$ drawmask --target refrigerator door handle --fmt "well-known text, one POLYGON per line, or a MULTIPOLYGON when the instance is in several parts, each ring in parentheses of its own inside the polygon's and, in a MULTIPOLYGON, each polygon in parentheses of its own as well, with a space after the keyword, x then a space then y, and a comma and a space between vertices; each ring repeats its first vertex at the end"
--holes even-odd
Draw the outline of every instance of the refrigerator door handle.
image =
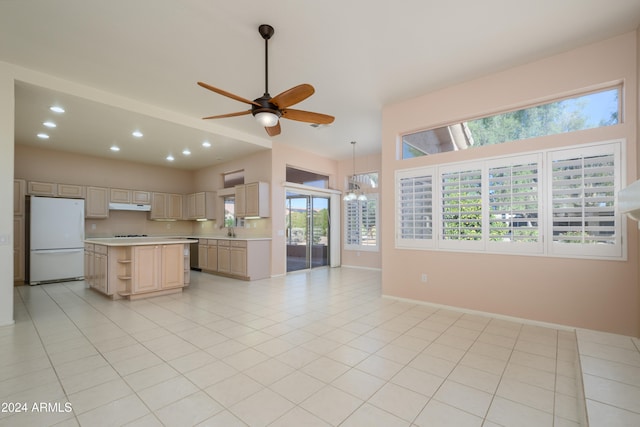
POLYGON ((83 247, 78 249, 55 249, 51 250, 47 249, 45 250, 41 249, 37 250, 32 250, 32 252, 37 253, 35 252, 44 253, 69 253, 82 252, 84 251, 83 247))

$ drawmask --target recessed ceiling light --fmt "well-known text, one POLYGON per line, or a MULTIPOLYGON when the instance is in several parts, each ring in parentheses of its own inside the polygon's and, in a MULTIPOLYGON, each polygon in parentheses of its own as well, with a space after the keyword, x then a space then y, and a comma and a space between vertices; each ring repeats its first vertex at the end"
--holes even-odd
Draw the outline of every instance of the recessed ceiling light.
POLYGON ((50 121, 45 121, 47 122, 43 122, 43 125, 49 128, 55 128, 56 126, 56 124, 55 123, 50 121))
POLYGON ((50 110, 56 113, 64 113, 65 111, 65 109, 59 106, 54 105, 49 108, 50 110))
POLYGON ((207 141, 204 141, 202 144, 203 147, 207 148, 211 147, 211 143, 207 141))
POLYGON ((187 156, 191 154, 191 151, 188 149, 184 149, 182 152, 183 155, 187 156))
POLYGON ((166 159, 168 161, 174 161, 174 158, 171 154, 167 156, 166 159))
POLYGON ((49 135, 48 135, 44 133, 38 133, 37 136, 38 138, 45 139, 49 139, 49 135))
POLYGON ((110 150, 116 152, 120 151, 120 148, 118 146, 114 145, 110 147, 110 150))
POLYGON ((138 130, 135 131, 131 133, 134 137, 141 138, 143 135, 143 133, 138 130))

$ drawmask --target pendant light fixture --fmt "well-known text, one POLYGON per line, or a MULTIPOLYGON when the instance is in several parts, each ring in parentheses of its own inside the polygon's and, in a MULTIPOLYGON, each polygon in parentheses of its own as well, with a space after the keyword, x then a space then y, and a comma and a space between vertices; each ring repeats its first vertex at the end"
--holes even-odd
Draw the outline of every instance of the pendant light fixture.
POLYGON ((352 177, 350 181, 351 187, 348 193, 344 196, 343 201, 354 201, 356 200, 361 201, 366 201, 367 199, 366 195, 360 192, 360 186, 355 183, 356 172, 355 163, 355 147, 356 141, 351 141, 353 149, 353 154, 352 158, 353 164, 353 173, 352 177))

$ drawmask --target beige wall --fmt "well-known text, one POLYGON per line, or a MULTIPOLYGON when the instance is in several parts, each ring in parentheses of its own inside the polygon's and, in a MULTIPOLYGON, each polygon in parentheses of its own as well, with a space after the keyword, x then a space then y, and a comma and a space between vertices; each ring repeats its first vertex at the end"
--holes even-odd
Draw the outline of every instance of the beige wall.
MULTIPOLYGON (((378 251, 357 251, 344 249, 344 244, 341 244, 342 252, 341 257, 342 265, 377 269, 381 268, 381 256, 383 248, 381 243, 378 251)), ((357 146, 356 149, 355 170, 357 174, 374 172, 378 172, 381 183, 381 155, 377 154, 364 156, 357 156, 357 146)), ((352 158, 339 161, 339 187, 344 193, 347 189, 347 178, 354 173, 354 163, 352 158)), ((379 225, 378 229, 379 237, 383 226, 382 217, 378 217, 379 225)), ((379 188, 378 187, 379 207, 384 202, 379 188)), ((342 207, 342 226, 344 231, 344 207, 342 207)))
MULTIPOLYGON (((386 196, 382 214, 388 223, 394 220, 394 172, 399 169, 526 151, 622 138, 626 138, 627 183, 634 181, 637 175, 637 129, 638 107, 637 36, 634 32, 522 66, 385 107, 383 111, 382 169, 383 173, 382 192, 386 196), (402 161, 396 159, 398 135, 408 132, 435 127, 569 94, 616 82, 624 82, 623 106, 624 123, 615 126, 523 141, 402 161)), ((628 261, 607 261, 528 256, 515 256, 439 251, 399 250, 394 247, 394 226, 385 227, 382 232, 385 247, 382 258, 383 294, 517 317, 636 336, 640 335, 638 277, 638 231, 636 223, 629 222, 626 239, 628 246, 628 261), (420 283, 420 273, 428 273, 428 283, 420 283)))
POLYGON ((48 182, 55 178, 56 182, 68 184, 76 184, 129 189, 133 188, 142 190, 172 193, 184 193, 191 192, 193 188, 193 172, 165 167, 140 164, 114 159, 87 156, 48 149, 22 145, 16 145, 15 156, 15 178, 34 180, 40 180, 48 182))
MULTIPOLYGON (((636 71, 636 104, 637 110, 635 115, 632 119, 636 119, 636 138, 637 144, 640 144, 640 84, 637 82, 640 82, 640 28, 636 32, 636 62, 637 66, 636 71)), ((640 149, 636 149, 636 177, 640 177, 640 149)), ((638 266, 637 264, 638 274, 638 287, 640 288, 640 249, 638 249, 638 266)), ((635 223, 631 222, 628 227, 635 228, 640 227, 640 223, 635 223)), ((640 289, 639 291, 637 297, 637 306, 640 307, 640 289)), ((637 248, 640 248, 640 238, 637 244, 637 248)), ((638 315, 638 323, 640 324, 640 312, 638 315)), ((640 325, 637 327, 640 329, 640 325)))
MULTIPOLYGON (((15 178, 38 181, 141 190, 184 194, 193 191, 193 174, 189 171, 88 156, 21 145, 15 145, 15 178)), ((103 237, 118 234, 138 234, 161 235, 191 234, 193 225, 192 221, 161 222, 148 220, 148 212, 111 211, 108 219, 88 219, 85 224, 85 236, 90 237, 103 237)))
POLYGON ((3 242, 0 246, 0 327, 14 323, 13 296, 13 237, 13 208, 12 204, 13 196, 13 181, 14 167, 13 162, 14 142, 14 80, 12 72, 0 62, 0 196, 4 202, 0 204, 0 236, 3 242))
POLYGON ((222 176, 226 173, 239 170, 244 170, 244 178, 246 183, 261 181, 266 182, 270 182, 271 178, 271 150, 266 149, 241 159, 225 162, 224 164, 203 168, 193 173, 193 183, 195 191, 214 191, 223 187, 223 181, 222 176))

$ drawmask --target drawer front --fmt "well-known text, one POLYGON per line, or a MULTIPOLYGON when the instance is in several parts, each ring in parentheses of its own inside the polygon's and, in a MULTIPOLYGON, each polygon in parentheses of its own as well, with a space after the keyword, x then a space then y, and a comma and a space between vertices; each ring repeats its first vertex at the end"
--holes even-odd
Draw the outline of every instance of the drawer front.
POLYGON ((94 252, 101 254, 107 255, 108 249, 108 247, 104 245, 100 245, 96 244, 94 247, 94 252))
POLYGON ((94 250, 94 244, 89 243, 85 243, 84 245, 84 249, 87 251, 93 252, 94 250))
POLYGON ((228 240, 218 240, 218 246, 230 246, 230 241, 228 240))
POLYGON ((231 247, 247 248, 247 242, 245 241, 231 241, 230 244, 231 247))

